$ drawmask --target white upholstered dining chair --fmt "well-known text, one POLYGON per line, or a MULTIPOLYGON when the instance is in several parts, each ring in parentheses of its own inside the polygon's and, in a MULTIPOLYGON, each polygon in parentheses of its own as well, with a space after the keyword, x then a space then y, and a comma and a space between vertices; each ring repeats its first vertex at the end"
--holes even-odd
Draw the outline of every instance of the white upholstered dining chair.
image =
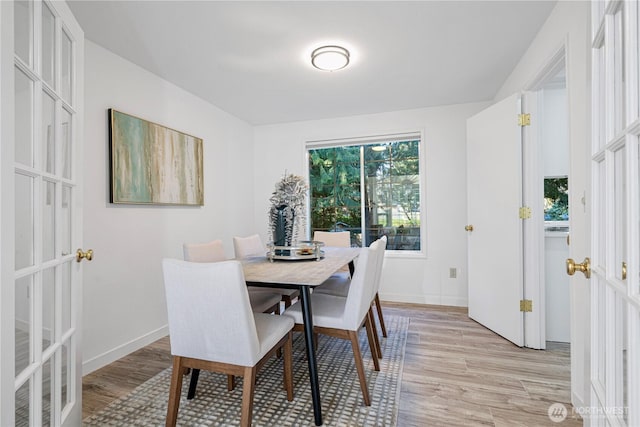
POLYGON ((178 415, 183 376, 188 368, 196 370, 202 369, 244 377, 240 426, 250 426, 251 422, 257 370, 278 350, 284 350, 283 367, 284 384, 289 402, 293 399, 291 343, 293 322, 291 318, 252 312, 241 264, 235 260, 210 263, 197 263, 171 259, 164 259, 163 270, 168 314, 170 342, 173 364, 169 400, 167 409, 166 426, 175 426, 178 415))
MULTIPOLYGON (((183 254, 185 261, 207 263, 227 261, 223 245, 222 240, 214 240, 206 243, 183 243, 183 254)), ((280 294, 257 288, 248 288, 248 293, 251 307, 254 312, 261 313, 271 313, 280 314, 280 304, 281 298, 280 294)), ((193 399, 197 385, 200 369, 194 369, 191 375, 189 391, 188 390, 187 399, 193 399)), ((234 375, 228 375, 228 390, 233 390, 235 383, 234 375)))
POLYGON ((351 247, 350 236, 350 231, 332 232, 318 230, 313 233, 313 240, 323 242, 325 246, 342 247, 351 247))
MULTIPOLYGON (((234 250, 236 259, 243 259, 255 256, 266 256, 267 249, 259 234, 254 234, 249 236, 243 237, 237 236, 233 238, 234 250)), ((279 294, 281 299, 284 304, 285 308, 289 307, 295 298, 299 297, 299 291, 295 289, 274 288, 268 287, 260 287, 259 289, 279 294)))
MULTIPOLYGON (((314 288, 314 293, 321 293, 340 296, 346 296, 351 279, 349 274, 345 272, 338 272, 332 276, 320 286, 314 288)), ((349 232, 336 232, 314 231, 314 240, 324 242, 326 246, 350 246, 349 232)), ((380 266, 380 272, 376 279, 375 293, 372 301, 375 306, 383 337, 387 337, 387 333, 380 301, 378 293, 381 279, 381 274, 382 266, 380 266)), ((380 240, 382 240, 385 247, 387 243, 387 237, 383 236, 380 240)), ((384 263, 384 250, 380 262, 384 263)))
MULTIPOLYGON (((314 332, 338 338, 350 340, 365 405, 370 406, 371 402, 358 337, 358 331, 365 325, 370 349, 375 370, 379 370, 378 352, 374 337, 376 333, 371 322, 371 300, 374 290, 374 282, 379 254, 385 249, 380 241, 376 241, 367 248, 363 248, 358 257, 358 265, 351 280, 346 297, 319 293, 312 293, 311 298, 314 332)), ((303 320, 300 303, 296 303, 287 309, 282 315, 292 317, 297 325, 293 329, 301 332, 303 320)))
MULTIPOLYGON (((218 262, 227 260, 222 242, 221 240, 212 240, 214 241, 203 243, 183 243, 183 253, 185 261, 198 262, 218 262)), ((279 314, 281 297, 279 293, 274 292, 269 289, 249 288, 249 295, 252 309, 256 312, 267 313, 274 313, 279 314)))

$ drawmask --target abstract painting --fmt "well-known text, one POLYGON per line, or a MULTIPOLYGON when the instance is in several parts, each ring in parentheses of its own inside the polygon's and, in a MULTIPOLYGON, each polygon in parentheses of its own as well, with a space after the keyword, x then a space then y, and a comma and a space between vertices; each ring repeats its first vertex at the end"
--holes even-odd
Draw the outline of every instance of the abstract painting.
POLYGON ((204 205, 203 179, 203 140, 198 138, 109 108, 109 132, 111 168, 111 183, 110 202, 120 204, 204 205))

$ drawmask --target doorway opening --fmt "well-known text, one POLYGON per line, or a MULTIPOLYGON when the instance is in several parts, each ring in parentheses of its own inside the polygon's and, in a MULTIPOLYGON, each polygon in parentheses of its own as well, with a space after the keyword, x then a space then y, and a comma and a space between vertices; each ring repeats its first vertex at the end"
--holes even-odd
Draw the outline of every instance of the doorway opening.
POLYGON ((525 345, 532 348, 545 349, 549 346, 567 345, 571 342, 570 297, 569 278, 565 271, 565 261, 569 256, 570 233, 569 224, 570 209, 568 196, 571 189, 569 146, 569 113, 564 49, 561 49, 524 96, 533 116, 531 129, 525 143, 523 153, 525 158, 523 168, 523 193, 525 204, 538 214, 532 216, 529 224, 525 226, 525 294, 538 302, 531 318, 525 321, 525 345))
POLYGON ((545 311, 545 339, 547 346, 552 342, 570 343, 570 309, 569 277, 565 271, 565 261, 569 256, 569 206, 568 202, 569 180, 569 154, 567 96, 565 73, 563 69, 540 89, 542 121, 541 131, 543 197, 544 211, 544 273, 545 311))

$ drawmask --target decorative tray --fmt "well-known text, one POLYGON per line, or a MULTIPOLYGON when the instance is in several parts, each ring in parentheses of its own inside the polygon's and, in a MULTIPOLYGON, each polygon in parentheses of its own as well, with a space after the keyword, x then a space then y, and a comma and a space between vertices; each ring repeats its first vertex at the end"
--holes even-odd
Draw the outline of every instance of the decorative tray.
POLYGON ((325 245, 323 242, 315 241, 299 241, 290 246, 278 246, 271 243, 268 246, 267 258, 272 262, 275 260, 286 260, 290 261, 309 260, 319 260, 324 258, 324 252, 320 248, 325 245))

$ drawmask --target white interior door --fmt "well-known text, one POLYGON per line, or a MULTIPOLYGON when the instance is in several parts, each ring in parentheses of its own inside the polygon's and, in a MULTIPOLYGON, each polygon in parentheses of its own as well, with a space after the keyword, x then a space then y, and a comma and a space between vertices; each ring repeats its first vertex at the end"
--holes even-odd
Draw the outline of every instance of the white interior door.
POLYGON ((81 425, 81 364, 79 336, 81 315, 80 268, 75 254, 82 241, 81 158, 83 91, 83 33, 64 1, 16 1, 2 3, 2 88, 2 117, 2 251, 3 288, 1 312, 3 361, 1 375, 2 383, 12 385, 2 388, 1 426, 81 425))
POLYGON ((522 130, 518 123, 518 116, 521 111, 520 95, 512 95, 467 120, 468 222, 474 229, 468 233, 469 309, 469 317, 520 346, 524 345, 523 314, 520 310, 520 302, 523 298, 523 264, 522 221, 519 217, 519 210, 522 205, 522 130))
POLYGON ((592 43, 592 94, 593 116, 591 169, 593 210, 592 220, 591 335, 591 405, 589 413, 585 414, 589 425, 639 426, 640 422, 640 236, 639 218, 640 206, 639 159, 640 124, 639 103, 639 14, 637 2, 592 2, 592 43))

